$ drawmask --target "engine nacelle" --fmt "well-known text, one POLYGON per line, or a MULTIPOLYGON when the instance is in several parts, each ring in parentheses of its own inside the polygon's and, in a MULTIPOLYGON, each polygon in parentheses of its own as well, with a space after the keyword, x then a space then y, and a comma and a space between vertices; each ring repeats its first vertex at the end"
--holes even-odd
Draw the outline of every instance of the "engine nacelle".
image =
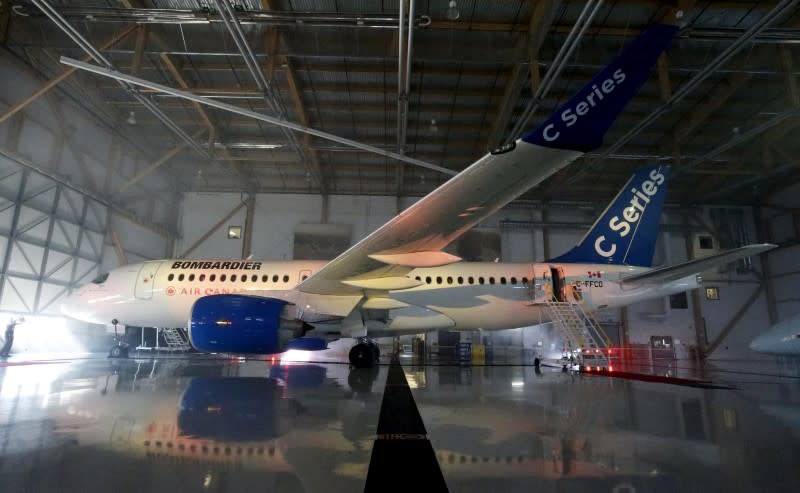
POLYGON ((284 351, 289 340, 303 336, 303 323, 298 320, 287 320, 280 317, 287 303, 283 300, 233 294, 204 296, 195 301, 191 311, 188 327, 189 338, 192 345, 200 351, 248 354, 272 354, 284 351))

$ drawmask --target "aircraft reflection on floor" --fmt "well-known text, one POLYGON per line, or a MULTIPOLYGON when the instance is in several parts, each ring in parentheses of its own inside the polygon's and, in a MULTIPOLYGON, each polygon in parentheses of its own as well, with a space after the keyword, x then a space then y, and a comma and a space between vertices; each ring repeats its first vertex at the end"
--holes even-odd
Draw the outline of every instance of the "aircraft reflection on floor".
MULTIPOLYGON (((272 365, 262 362, 200 362, 188 360, 159 360, 155 361, 83 362, 65 366, 56 377, 14 401, 14 374, 3 373, 0 416, 9 417, 7 426, 0 426, 0 474, 11 491, 34 490, 93 491, 141 491, 212 490, 363 491, 383 396, 386 367, 350 371, 345 364, 310 364, 272 365)), ((450 491, 482 491, 500 484, 550 491, 615 491, 745 491, 758 486, 796 486, 799 479, 760 472, 770 470, 771 444, 790 433, 758 407, 762 401, 742 397, 735 391, 706 390, 600 378, 524 367, 408 367, 404 370, 450 491)), ((785 462, 798 458, 798 448, 791 439, 780 446, 785 462)))

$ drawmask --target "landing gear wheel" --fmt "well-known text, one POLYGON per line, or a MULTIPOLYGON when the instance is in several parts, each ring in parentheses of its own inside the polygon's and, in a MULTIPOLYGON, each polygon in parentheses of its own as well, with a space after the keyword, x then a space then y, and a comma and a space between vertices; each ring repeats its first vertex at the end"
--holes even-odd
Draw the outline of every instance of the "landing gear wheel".
POLYGON ((349 360, 352 365, 357 368, 372 368, 376 360, 376 349, 373 349, 370 344, 364 343, 358 343, 349 351, 349 360))
POLYGON ((377 343, 371 341, 367 343, 369 345, 373 352, 374 356, 374 361, 378 363, 380 355, 380 350, 377 344, 377 343))
POLYGON ((114 358, 128 358, 128 347, 120 345, 115 345, 110 349, 109 353, 109 357, 114 358))

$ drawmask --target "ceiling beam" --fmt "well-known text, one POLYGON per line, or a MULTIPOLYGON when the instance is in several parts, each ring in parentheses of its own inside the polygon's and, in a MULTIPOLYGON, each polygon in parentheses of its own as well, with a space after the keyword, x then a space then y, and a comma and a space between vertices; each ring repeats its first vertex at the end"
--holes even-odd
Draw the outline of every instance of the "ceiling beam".
MULTIPOLYGON (((27 106, 34 101, 40 96, 48 91, 73 74, 78 69, 70 67, 58 76, 43 84, 29 96, 22 101, 13 106, 0 116, 0 124, 27 106)), ((99 50, 104 50, 115 45, 124 39, 138 28, 138 25, 134 24, 121 30, 113 35, 107 42, 100 46, 99 50)), ((79 60, 87 62, 92 59, 88 54, 79 60)))
MULTIPOLYGON (((160 57, 166 68, 181 88, 188 90, 191 88, 172 57, 166 53, 162 53, 160 57)), ((209 132, 214 132, 214 128, 215 126, 205 108, 197 102, 189 102, 195 109, 209 130, 209 132)), ((213 150, 209 148, 209 152, 213 152, 213 150)))
POLYGON ((134 52, 131 60, 130 73, 135 76, 139 75, 142 66, 143 58, 147 43, 149 31, 149 26, 145 24, 140 25, 136 35, 134 46, 134 52))
POLYGON ((514 109, 517 104, 523 88, 530 80, 534 94, 537 88, 533 86, 538 79, 538 59, 540 49, 555 17, 556 12, 560 6, 562 0, 543 0, 536 2, 528 26, 528 30, 521 36, 515 49, 516 57, 519 61, 513 67, 510 78, 506 85, 502 99, 493 122, 489 138, 486 143, 486 149, 492 149, 500 145, 506 138, 507 127, 514 109))
POLYGON ((10 23, 11 14, 12 10, 12 2, 5 1, 0 4, 0 45, 5 45, 7 40, 7 35, 10 23))
MULTIPOLYGON (((290 60, 286 59, 285 62, 287 66, 286 71, 286 76, 289 88, 289 93, 299 120, 302 126, 309 127, 306 110, 303 103, 301 90, 298 85, 296 77, 290 60)), ((321 167, 317 152, 311 146, 312 139, 310 134, 303 134, 303 145, 308 155, 315 172, 320 178, 320 192, 324 195, 327 191, 327 181, 321 167)))
MULTIPOLYGON (((288 58, 282 57, 281 66, 285 72, 291 101, 298 119, 303 126, 309 127, 307 111, 303 101, 303 93, 298 84, 295 67, 288 58)), ((264 74, 267 81, 273 81, 277 58, 276 54, 280 45, 286 45, 286 42, 278 27, 270 26, 264 32, 264 45, 266 56, 263 68, 264 74)), ((320 193, 324 196, 327 192, 328 184, 317 153, 311 146, 312 139, 310 135, 304 133, 302 143, 304 153, 309 157, 311 170, 319 179, 320 193)), ((262 8, 265 12, 274 10, 269 0, 262 0, 262 8)))
MULTIPOLYGON (((118 193, 122 193, 145 177, 170 160, 180 152, 188 147, 187 142, 181 142, 181 143, 168 150, 158 159, 150 165, 146 167, 135 175, 121 186, 118 193)), ((206 130, 203 129, 192 135, 192 139, 199 139, 206 130)))

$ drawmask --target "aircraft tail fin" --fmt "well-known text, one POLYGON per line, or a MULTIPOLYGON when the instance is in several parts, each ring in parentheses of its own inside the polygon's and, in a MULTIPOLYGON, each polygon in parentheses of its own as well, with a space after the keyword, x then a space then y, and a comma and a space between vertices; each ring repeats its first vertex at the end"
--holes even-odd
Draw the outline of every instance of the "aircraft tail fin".
POLYGON ((631 265, 651 267, 658 236, 660 220, 665 198, 670 169, 668 166, 655 165, 638 168, 596 222, 575 247, 562 255, 549 261, 559 263, 583 263, 631 265))
POLYGON ((630 101, 647 78, 652 68, 663 51, 667 48, 678 29, 675 25, 657 24, 650 27, 635 40, 628 45, 616 59, 598 74, 574 96, 535 130, 521 139, 526 142, 547 147, 588 152, 601 146, 606 132, 626 105, 630 101))

